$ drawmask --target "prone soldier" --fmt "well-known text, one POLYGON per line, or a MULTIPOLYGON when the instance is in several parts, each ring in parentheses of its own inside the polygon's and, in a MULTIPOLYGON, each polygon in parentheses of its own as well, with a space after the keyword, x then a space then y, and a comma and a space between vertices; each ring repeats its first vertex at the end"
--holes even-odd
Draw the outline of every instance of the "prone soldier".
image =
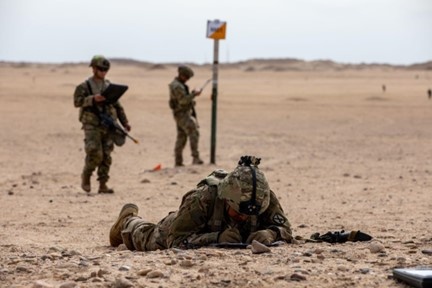
POLYGON ((138 216, 138 206, 131 203, 124 205, 116 221, 110 229, 109 239, 111 246, 116 247, 124 243, 129 250, 150 251, 175 247, 180 248, 194 248, 219 243, 250 243, 254 240, 268 245, 276 241, 283 241, 291 243, 293 239, 290 224, 275 194, 270 188, 264 174, 258 167, 260 159, 252 156, 242 156, 238 165, 230 174, 222 170, 213 171, 209 176, 198 183, 197 187, 185 194, 178 210, 170 213, 158 223, 154 224, 144 220, 138 216))

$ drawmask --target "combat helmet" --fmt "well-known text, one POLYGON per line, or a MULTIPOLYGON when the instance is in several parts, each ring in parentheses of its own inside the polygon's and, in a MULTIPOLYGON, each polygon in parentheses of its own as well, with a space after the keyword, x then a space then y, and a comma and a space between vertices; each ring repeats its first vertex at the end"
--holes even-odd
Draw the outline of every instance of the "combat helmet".
POLYGON ((91 60, 90 65, 88 66, 93 67, 101 67, 99 68, 109 69, 110 67, 110 63, 108 59, 107 59, 102 55, 95 55, 91 60))
POLYGON ((238 164, 238 166, 221 181, 218 186, 218 197, 226 200, 227 204, 237 212, 242 214, 253 215, 258 215, 263 213, 268 208, 270 200, 270 189, 264 174, 259 170, 258 166, 260 162, 260 159, 253 156, 242 156, 238 164))
POLYGON ((180 65, 178 68, 178 71, 179 75, 183 75, 189 78, 193 77, 194 75, 194 74, 193 70, 189 67, 184 65, 180 65))

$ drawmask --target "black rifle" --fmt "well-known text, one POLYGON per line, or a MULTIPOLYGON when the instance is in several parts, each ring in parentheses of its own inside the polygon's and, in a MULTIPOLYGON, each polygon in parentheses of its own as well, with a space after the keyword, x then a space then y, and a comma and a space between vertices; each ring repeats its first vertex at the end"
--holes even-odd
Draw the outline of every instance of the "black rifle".
POLYGON ((348 241, 356 242, 359 241, 368 241, 372 239, 372 236, 360 231, 361 230, 353 231, 346 231, 342 230, 340 231, 330 232, 330 231, 322 235, 321 236, 318 232, 311 235, 311 239, 319 242, 324 241, 322 242, 335 243, 344 243, 348 241))
POLYGON ((139 142, 131 136, 119 125, 117 121, 113 119, 110 115, 109 115, 105 113, 101 112, 98 114, 101 122, 101 124, 109 129, 116 131, 129 138, 135 143, 138 144, 139 142))

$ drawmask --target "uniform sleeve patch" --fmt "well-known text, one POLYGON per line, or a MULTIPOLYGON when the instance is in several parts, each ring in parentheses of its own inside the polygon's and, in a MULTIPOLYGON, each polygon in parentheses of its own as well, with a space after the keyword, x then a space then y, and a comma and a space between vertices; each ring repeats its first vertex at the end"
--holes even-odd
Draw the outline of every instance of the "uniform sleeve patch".
POLYGON ((286 218, 282 215, 278 213, 274 214, 274 215, 272 219, 274 223, 281 225, 285 223, 286 222, 286 218))

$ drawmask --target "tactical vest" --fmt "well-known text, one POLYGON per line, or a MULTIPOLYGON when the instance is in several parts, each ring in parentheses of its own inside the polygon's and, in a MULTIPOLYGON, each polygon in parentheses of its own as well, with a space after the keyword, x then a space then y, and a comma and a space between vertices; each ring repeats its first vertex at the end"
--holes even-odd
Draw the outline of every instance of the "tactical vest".
MULTIPOLYGON (((189 111, 189 110, 193 108, 193 105, 180 105, 180 104, 177 99, 173 98, 173 95, 171 91, 170 92, 169 107, 170 107, 174 114, 176 114, 180 112, 184 113, 189 111)), ((186 93, 186 96, 190 94, 188 85, 185 84, 180 81, 176 78, 170 85, 169 83, 170 91, 171 90, 175 89, 176 85, 180 85, 185 89, 186 93)))
MULTIPOLYGON (((198 183, 197 187, 202 187, 203 185, 207 185, 210 192, 213 196, 214 201, 212 210, 210 208, 210 213, 211 217, 207 224, 213 232, 221 231, 222 227, 222 222, 224 217, 225 201, 218 197, 218 193, 217 191, 219 182, 225 178, 229 174, 225 170, 217 169, 204 179, 198 183)), ((251 217, 251 226, 250 230, 251 233, 257 231, 257 216, 253 215, 249 217, 251 217)))

